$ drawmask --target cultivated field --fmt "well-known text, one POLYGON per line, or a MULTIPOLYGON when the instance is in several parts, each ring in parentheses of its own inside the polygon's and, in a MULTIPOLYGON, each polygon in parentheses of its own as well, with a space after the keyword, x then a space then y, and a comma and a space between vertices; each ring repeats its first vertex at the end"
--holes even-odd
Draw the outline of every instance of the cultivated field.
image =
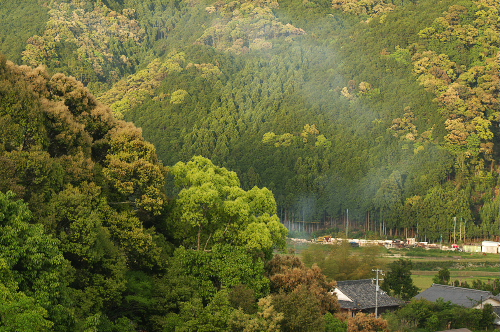
MULTIPOLYGON (((451 283, 457 280, 471 284, 475 280, 479 279, 484 282, 500 277, 500 254, 467 253, 454 251, 446 251, 438 249, 427 249, 420 248, 402 249, 379 247, 375 258, 382 269, 387 269, 388 264, 401 258, 411 260, 413 264, 412 276, 416 286, 423 290, 431 286, 433 277, 437 274, 440 269, 447 268, 450 272, 451 283)), ((322 251, 324 255, 331 255, 332 248, 330 244, 313 244, 305 242, 301 243, 291 242, 288 247, 290 251, 301 256, 312 248, 311 246, 316 247, 316 259, 321 259, 321 255, 317 253, 322 251)), ((360 257, 366 253, 365 248, 350 248, 350 255, 356 256, 360 257)), ((324 271, 328 276, 328 268, 324 271)))
POLYGON ((432 249, 428 250, 422 249, 390 249, 385 255, 383 259, 388 262, 401 258, 410 259, 414 264, 414 270, 412 270, 412 275, 415 285, 423 290, 431 286, 433 278, 441 268, 447 268, 450 272, 450 277, 451 281, 467 281, 470 285, 473 280, 481 279, 484 283, 492 279, 496 279, 500 277, 500 254, 467 253, 451 251, 444 251, 437 249, 432 249))

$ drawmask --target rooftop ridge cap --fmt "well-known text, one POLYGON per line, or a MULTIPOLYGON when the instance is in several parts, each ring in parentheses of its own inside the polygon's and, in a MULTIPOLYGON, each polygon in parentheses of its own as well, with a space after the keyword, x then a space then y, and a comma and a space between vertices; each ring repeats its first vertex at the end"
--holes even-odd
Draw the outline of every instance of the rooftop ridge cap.
POLYGON ((484 292, 491 294, 493 293, 491 291, 481 290, 471 288, 461 287, 450 285, 446 285, 433 283, 431 287, 437 286, 441 287, 452 288, 458 289, 471 291, 484 292))
POLYGON ((374 279, 368 278, 364 279, 360 279, 352 280, 347 280, 337 281, 337 283, 344 283, 348 282, 352 283, 356 282, 360 283, 358 282, 366 282, 370 281, 370 282, 374 279))

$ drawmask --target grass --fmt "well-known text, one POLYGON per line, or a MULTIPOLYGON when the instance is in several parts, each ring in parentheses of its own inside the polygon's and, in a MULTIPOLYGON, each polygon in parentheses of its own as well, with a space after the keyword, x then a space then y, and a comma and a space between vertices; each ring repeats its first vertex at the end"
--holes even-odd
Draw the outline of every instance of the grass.
POLYGON ((416 286, 421 290, 419 291, 423 291, 428 288, 432 285, 432 276, 425 276, 412 274, 412 278, 415 286, 416 286))
MULTIPOLYGON (((451 281, 459 280, 462 281, 467 281, 470 285, 475 280, 479 279, 485 282, 489 280, 498 278, 500 275, 500 271, 495 273, 489 273, 485 274, 484 272, 476 271, 450 271, 450 277, 451 281)), ((437 271, 412 271, 412 278, 415 285, 422 291, 430 287, 433 283, 432 279, 437 273, 437 271)))
POLYGON ((471 284, 473 280, 479 279, 483 281, 500 277, 500 258, 498 254, 469 253, 450 251, 444 251, 436 249, 426 250, 419 247, 414 249, 391 249, 385 260, 395 260, 401 258, 410 259, 414 264, 415 270, 412 270, 412 277, 415 285, 423 291, 431 286, 433 278, 441 267, 448 267, 450 271, 450 277, 451 281, 459 280, 466 281, 471 284))
POLYGON ((467 281, 470 285, 475 280, 479 279, 483 281, 500 277, 500 269, 499 265, 500 259, 499 255, 495 254, 471 253, 443 251, 435 249, 434 250, 414 249, 405 253, 405 257, 412 260, 415 264, 415 266, 421 269, 412 271, 412 277, 416 286, 423 290, 428 288, 433 284, 432 279, 439 271, 434 267, 450 265, 450 279, 452 282, 456 280, 467 281))

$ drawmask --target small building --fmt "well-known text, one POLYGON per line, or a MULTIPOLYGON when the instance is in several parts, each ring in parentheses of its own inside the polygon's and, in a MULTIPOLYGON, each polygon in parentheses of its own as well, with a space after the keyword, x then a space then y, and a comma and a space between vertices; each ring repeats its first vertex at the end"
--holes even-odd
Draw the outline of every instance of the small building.
POLYGON ((486 304, 490 304, 494 307, 500 306, 500 299, 492 294, 491 292, 487 291, 466 288, 437 284, 433 284, 432 286, 414 297, 416 299, 426 299, 434 302, 441 298, 445 301, 449 301, 452 303, 468 308, 472 308, 481 309, 486 304))
POLYGON ((403 301, 390 296, 380 289, 376 290, 376 285, 373 279, 362 279, 360 280, 356 280, 338 281, 336 287, 332 292, 336 294, 342 311, 348 313, 352 316, 359 312, 368 313, 375 313, 375 308, 377 308, 377 313, 381 314, 387 311, 397 310, 403 303, 403 301))
MULTIPOLYGON (((495 316, 493 324, 497 326, 497 329, 500 325, 500 296, 494 296, 491 292, 466 288, 438 284, 434 284, 430 287, 413 298, 418 299, 426 299, 430 301, 435 301, 441 298, 445 301, 450 301, 450 302, 467 308, 482 309, 487 304, 492 305, 495 316)), ((461 329, 456 330, 460 332, 461 329)), ((448 330, 451 331, 455 331, 455 330, 448 330)))
POLYGON ((499 249, 500 243, 499 242, 489 241, 483 241, 482 244, 482 252, 485 253, 498 253, 498 247, 499 249))

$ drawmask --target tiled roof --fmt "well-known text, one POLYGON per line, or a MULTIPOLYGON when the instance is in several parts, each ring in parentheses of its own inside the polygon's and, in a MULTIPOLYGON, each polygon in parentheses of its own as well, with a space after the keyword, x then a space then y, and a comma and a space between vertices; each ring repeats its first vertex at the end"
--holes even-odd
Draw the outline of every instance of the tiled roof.
POLYGON ((498 315, 499 317, 500 315, 500 306, 493 306, 492 308, 494 313, 498 315))
POLYGON ((492 292, 466 288, 444 285, 437 284, 433 284, 432 286, 414 297, 417 299, 423 298, 431 301, 435 301, 441 298, 445 301, 450 301, 451 303, 460 305, 467 308, 472 308, 476 306, 492 296, 492 292))
MULTIPOLYGON (((336 290, 340 291, 344 296, 339 297, 339 303, 341 308, 362 310, 364 309, 375 308, 376 304, 376 294, 375 292, 376 286, 372 279, 364 279, 360 280, 337 281, 337 285, 336 290)), ((383 291, 379 289, 377 298, 378 308, 400 306, 403 302, 388 295, 383 291)))

